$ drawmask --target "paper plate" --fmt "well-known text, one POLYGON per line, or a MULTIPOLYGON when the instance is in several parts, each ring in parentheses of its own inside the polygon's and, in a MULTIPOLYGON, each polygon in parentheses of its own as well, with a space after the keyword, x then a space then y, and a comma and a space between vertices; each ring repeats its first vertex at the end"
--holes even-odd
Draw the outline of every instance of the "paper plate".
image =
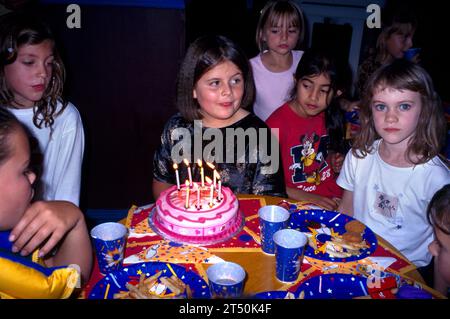
MULTIPOLYGON (((345 224, 355 219, 350 216, 333 211, 321 210, 299 210, 291 214, 289 222, 289 227, 303 232, 309 236, 315 236, 318 242, 323 243, 330 239, 329 233, 331 229, 340 235, 346 233, 345 224), (316 235, 312 233, 310 228, 312 228, 316 231, 316 235)), ((308 245, 305 251, 305 256, 331 262, 347 262, 365 258, 371 255, 377 248, 377 241, 376 236, 370 228, 366 226, 362 237, 369 247, 361 249, 359 255, 353 255, 345 258, 333 257, 326 252, 316 251, 308 245)))
MULTIPOLYGON (((288 291, 264 291, 266 292, 261 292, 256 294, 251 298, 255 299, 287 299, 286 297, 288 293, 288 291)), ((293 298, 298 298, 298 294, 297 293, 289 292, 295 297, 293 298)))
MULTIPOLYGON (((176 276, 189 286, 192 294, 192 298, 209 298, 211 297, 208 285, 198 274, 179 265, 159 262, 147 262, 143 263, 134 264, 125 267, 119 271, 109 274, 103 278, 94 286, 89 295, 88 299, 113 299, 115 293, 122 291, 128 291, 126 285, 127 281, 131 284, 135 285, 139 282, 140 274, 144 272, 147 278, 162 270, 161 276, 172 277, 172 269, 176 276)), ((167 293, 171 293, 169 289, 167 293)))
POLYGON ((296 295, 297 295, 304 291, 304 299, 351 299, 357 297, 368 295, 367 278, 362 276, 346 274, 325 274, 312 277, 300 284, 296 291, 296 295))

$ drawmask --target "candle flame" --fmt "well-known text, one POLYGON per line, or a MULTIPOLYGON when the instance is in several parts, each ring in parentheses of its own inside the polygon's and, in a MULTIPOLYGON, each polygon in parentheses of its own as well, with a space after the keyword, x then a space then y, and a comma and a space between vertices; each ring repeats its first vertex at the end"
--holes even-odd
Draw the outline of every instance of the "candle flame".
POLYGON ((189 161, 187 159, 183 159, 183 162, 187 165, 185 166, 189 166, 189 161))
POLYGON ((215 167, 212 163, 206 162, 207 166, 209 166, 211 169, 215 169, 215 167))
POLYGON ((185 183, 186 187, 189 187, 190 184, 188 180, 187 179, 185 183))
POLYGON ((199 158, 197 162, 199 167, 201 168, 202 166, 202 162, 199 158))
POLYGON ((205 178, 206 182, 211 184, 212 182, 212 180, 207 176, 205 176, 205 178))
POLYGON ((177 163, 175 163, 174 162, 173 167, 176 171, 178 168, 178 167, 177 163))

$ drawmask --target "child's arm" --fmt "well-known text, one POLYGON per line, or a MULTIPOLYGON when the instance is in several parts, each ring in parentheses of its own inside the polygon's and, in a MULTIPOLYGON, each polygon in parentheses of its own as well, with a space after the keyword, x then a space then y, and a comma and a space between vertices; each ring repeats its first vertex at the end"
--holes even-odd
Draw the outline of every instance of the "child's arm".
POLYGON ((346 190, 344 190, 344 193, 341 201, 337 210, 340 212, 341 212, 350 216, 353 216, 354 212, 353 211, 353 192, 346 190))
POLYGON ((160 193, 174 185, 158 181, 155 179, 153 179, 152 189, 153 195, 155 202, 159 197, 160 193))
POLYGON ((287 187, 286 190, 289 198, 291 198, 297 200, 307 201, 320 206, 328 210, 334 210, 338 207, 338 203, 334 200, 330 198, 307 192, 299 189, 287 187))
POLYGON ((92 267, 92 247, 84 218, 81 214, 81 217, 76 224, 74 228, 71 229, 63 239, 55 256, 44 261, 48 267, 72 264, 80 266, 82 282, 86 283, 89 279, 92 267))
POLYGON ((66 201, 39 201, 31 205, 11 232, 10 240, 14 242, 13 247, 13 252, 19 252, 23 255, 27 255, 39 248, 39 256, 44 257, 44 261, 47 267, 60 266, 72 264, 76 264, 80 267, 82 279, 86 282, 89 278, 92 264, 92 249, 83 214, 78 207, 71 203, 66 201), (47 258, 45 256, 57 246, 58 248, 56 254, 47 258))

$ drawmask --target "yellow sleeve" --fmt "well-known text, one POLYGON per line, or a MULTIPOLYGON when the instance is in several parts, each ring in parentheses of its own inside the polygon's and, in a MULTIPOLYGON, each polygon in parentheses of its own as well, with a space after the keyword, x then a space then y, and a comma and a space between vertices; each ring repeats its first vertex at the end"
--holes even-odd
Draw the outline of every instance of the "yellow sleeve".
POLYGON ((54 269, 49 276, 34 268, 16 261, 0 256, 0 298, 7 298, 43 299, 49 299, 68 298, 76 287, 80 275, 76 269, 71 267, 67 267, 54 269))

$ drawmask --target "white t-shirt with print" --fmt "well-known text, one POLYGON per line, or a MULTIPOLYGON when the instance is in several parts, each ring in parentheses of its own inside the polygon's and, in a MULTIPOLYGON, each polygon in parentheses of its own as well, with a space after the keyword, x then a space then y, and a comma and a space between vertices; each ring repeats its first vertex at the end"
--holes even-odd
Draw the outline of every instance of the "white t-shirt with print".
POLYGON ((353 205, 354 217, 368 226, 376 233, 388 241, 418 267, 429 265, 432 257, 428 250, 429 243, 433 241, 433 229, 427 220, 426 213, 427 207, 434 193, 446 184, 450 183, 450 171, 442 161, 437 157, 424 164, 405 168, 395 167, 384 162, 379 155, 378 148, 381 140, 377 140, 374 144, 374 150, 363 159, 356 158, 350 150, 345 159, 343 167, 337 180, 338 185, 347 190, 353 192, 353 205))

